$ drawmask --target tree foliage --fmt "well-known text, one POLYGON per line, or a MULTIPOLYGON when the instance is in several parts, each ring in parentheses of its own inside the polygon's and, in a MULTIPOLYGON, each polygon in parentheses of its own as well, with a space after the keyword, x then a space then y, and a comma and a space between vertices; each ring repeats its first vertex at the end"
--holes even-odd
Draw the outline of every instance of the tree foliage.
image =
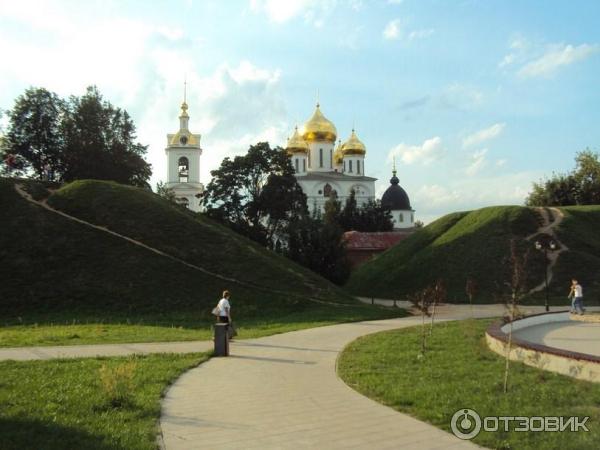
POLYGON ((324 206, 325 213, 321 214, 319 209, 315 209, 312 215, 305 214, 296 221, 290 223, 288 230, 288 242, 284 252, 287 257, 308 268, 335 283, 342 284, 346 281, 350 274, 350 264, 343 239, 343 230, 336 220, 340 210, 340 203, 335 196, 331 196, 324 206))
POLYGON ((577 153, 575 158, 576 166, 574 170, 567 174, 555 174, 550 178, 546 180, 542 180, 538 183, 533 183, 532 191, 527 198, 525 203, 529 206, 557 206, 580 205, 600 204, 600 165, 599 154, 587 149, 584 151, 577 153))
POLYGON ((205 190, 202 201, 209 216, 229 226, 238 232, 266 246, 273 246, 275 237, 285 235, 287 226, 299 217, 307 213, 306 198, 294 175, 290 159, 280 147, 271 148, 267 142, 262 142, 250 147, 246 154, 232 158, 225 158, 218 169, 211 171, 212 179, 205 190))
POLYGON ((9 124, 2 145, 3 160, 12 162, 13 168, 37 178, 44 178, 47 166, 56 180, 69 181, 86 178, 111 180, 126 184, 148 187, 147 181, 151 174, 151 167, 143 158, 148 148, 136 141, 135 126, 127 112, 105 101, 96 87, 88 87, 86 93, 80 97, 73 96, 65 100, 43 88, 30 88, 17 98, 13 109, 8 112, 9 124))
POLYGON ((354 190, 351 190, 350 196, 346 200, 344 208, 337 214, 337 221, 344 231, 376 232, 383 231, 391 231, 393 228, 392 217, 389 209, 382 208, 380 200, 370 200, 365 204, 360 207, 358 207, 354 190))

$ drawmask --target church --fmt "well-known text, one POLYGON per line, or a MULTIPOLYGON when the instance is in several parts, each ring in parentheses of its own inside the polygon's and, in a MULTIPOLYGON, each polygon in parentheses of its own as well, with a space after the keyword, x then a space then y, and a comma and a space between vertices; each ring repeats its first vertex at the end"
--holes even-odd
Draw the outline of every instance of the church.
MULTIPOLYGON (((357 206, 362 206, 371 200, 375 200, 375 178, 367 176, 365 163, 366 147, 353 129, 345 142, 338 140, 336 145, 338 134, 334 123, 325 117, 321 110, 318 102, 311 118, 304 124, 300 130, 296 127, 293 134, 287 141, 286 150, 291 159, 298 183, 307 197, 308 206, 312 210, 318 208, 322 210, 329 197, 336 196, 343 205, 354 189, 357 206)), ((391 210, 395 229, 414 228, 414 211, 411 207, 408 195, 400 185, 394 168, 390 185, 383 195, 382 204, 391 210)))
POLYGON ((167 146, 165 150, 167 158, 167 180, 166 187, 174 192, 176 201, 195 212, 201 211, 200 199, 205 187, 200 181, 200 158, 202 151, 200 144, 201 135, 189 132, 189 123, 188 106, 186 100, 186 94, 184 89, 184 100, 181 106, 181 112, 179 118, 179 130, 174 134, 167 134, 167 146))
MULTIPOLYGON (((338 134, 334 123, 325 117, 317 103, 314 113, 301 129, 296 128, 292 136, 287 140, 286 151, 290 157, 298 183, 307 197, 308 207, 313 210, 319 207, 322 211, 328 199, 335 196, 343 205, 353 189, 358 206, 362 206, 371 200, 375 200, 375 178, 367 176, 365 163, 366 147, 353 129, 345 142, 338 140, 336 145, 338 134)), ((167 134, 167 146, 165 150, 167 158, 167 180, 166 187, 174 192, 176 201, 195 212, 201 211, 200 199, 205 188, 200 181, 201 134, 192 133, 189 129, 189 121, 188 108, 185 91, 179 119, 179 130, 173 134, 167 134)), ((410 229, 414 227, 414 211, 411 207, 408 195, 399 184, 394 165, 393 176, 390 181, 390 185, 382 196, 382 205, 391 210, 394 229, 410 229)))

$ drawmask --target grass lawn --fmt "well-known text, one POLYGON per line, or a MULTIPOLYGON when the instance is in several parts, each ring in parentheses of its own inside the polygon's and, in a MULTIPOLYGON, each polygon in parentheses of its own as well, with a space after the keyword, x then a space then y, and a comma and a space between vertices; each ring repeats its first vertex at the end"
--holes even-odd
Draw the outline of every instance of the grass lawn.
MULTIPOLYGON (((35 318, 5 320, 0 326, 0 347, 40 346, 49 345, 67 345, 134 342, 157 342, 212 339, 212 324, 214 320, 196 312, 179 312, 170 316, 145 315, 132 318, 103 315, 99 313, 95 316, 82 316, 62 314, 35 318)), ((357 305, 356 307, 344 306, 335 307, 323 305, 318 307, 292 313, 284 309, 266 311, 263 317, 244 318, 243 307, 238 320, 234 317, 240 339, 260 337, 285 332, 345 322, 407 316, 406 310, 357 305)))
POLYGON ((157 449, 157 424, 160 414, 160 400, 165 388, 184 371, 206 360, 208 354, 188 354, 184 355, 156 355, 131 358, 111 358, 17 362, 10 361, 0 362, 0 446, 3 450, 40 449, 103 449, 157 449), (131 363, 130 372, 132 376, 129 397, 119 404, 110 401, 106 395, 101 380, 102 366, 112 369, 131 363))
POLYGON ((509 393, 505 395, 502 390, 504 359, 487 348, 483 337, 490 320, 437 323, 424 358, 419 359, 420 341, 420 326, 380 333, 361 338, 349 345, 339 358, 338 372, 346 383, 363 394, 395 409, 449 431, 451 416, 460 408, 471 408, 482 416, 591 416, 586 425, 591 432, 545 432, 512 432, 480 433, 474 442, 483 446, 500 449, 561 449, 594 450, 600 448, 600 384, 578 381, 568 377, 532 368, 523 364, 511 362, 509 393))

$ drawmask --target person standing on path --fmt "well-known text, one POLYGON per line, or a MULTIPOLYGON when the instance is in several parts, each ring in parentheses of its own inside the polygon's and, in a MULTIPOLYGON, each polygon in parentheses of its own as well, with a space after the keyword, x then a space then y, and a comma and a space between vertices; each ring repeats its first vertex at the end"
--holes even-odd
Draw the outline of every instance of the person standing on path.
POLYGON ((217 319, 219 323, 223 323, 230 324, 231 322, 231 308, 229 300, 230 296, 230 292, 228 290, 224 290, 222 295, 222 299, 218 302, 217 306, 218 312, 217 319))
POLYGON ((583 308, 583 291, 582 287, 574 277, 572 280, 571 290, 568 297, 572 299, 571 311, 569 312, 573 313, 577 312, 578 314, 582 315, 584 311, 583 308))

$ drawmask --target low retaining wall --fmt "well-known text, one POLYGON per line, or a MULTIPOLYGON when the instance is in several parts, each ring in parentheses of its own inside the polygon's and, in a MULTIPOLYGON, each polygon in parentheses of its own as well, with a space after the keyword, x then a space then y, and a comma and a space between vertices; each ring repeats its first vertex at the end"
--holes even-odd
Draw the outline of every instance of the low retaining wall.
MULTIPOLYGON (((583 380, 595 382, 600 382, 600 357, 547 346, 517 338, 513 335, 509 358, 540 369, 551 371, 583 380)), ((498 322, 489 326, 486 332, 486 339, 489 349, 505 357, 507 349, 509 324, 498 322)), ((559 312, 534 315, 513 321, 513 332, 527 327, 554 322, 570 322, 570 316, 568 312, 559 312)))

